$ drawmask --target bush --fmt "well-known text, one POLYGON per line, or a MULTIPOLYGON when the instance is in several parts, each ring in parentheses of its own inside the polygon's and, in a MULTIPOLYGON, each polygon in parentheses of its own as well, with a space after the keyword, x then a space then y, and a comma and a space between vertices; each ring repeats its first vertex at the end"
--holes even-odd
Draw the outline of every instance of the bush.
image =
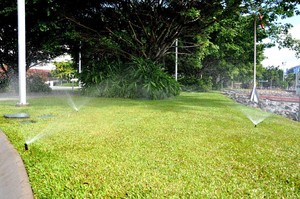
POLYGON ((132 93, 136 93, 138 98, 157 99, 162 99, 178 95, 180 92, 180 87, 178 83, 169 75, 164 72, 161 67, 150 60, 135 59, 131 66, 129 71, 130 77, 128 77, 134 81, 130 81, 129 87, 132 93))
POLYGON ((206 77, 208 78, 203 78, 198 80, 198 84, 200 91, 207 92, 211 90, 212 90, 212 81, 211 77, 206 77))
POLYGON ((162 99, 178 95, 180 92, 180 87, 178 83, 170 76, 163 71, 160 66, 156 64, 149 60, 136 59, 124 69, 120 69, 120 67, 115 67, 111 69, 108 78, 104 79, 102 77, 97 79, 103 79, 102 81, 95 86, 90 86, 90 85, 85 88, 85 92, 92 95, 108 97, 138 98, 149 99, 162 99))
POLYGON ((50 85, 45 84, 43 78, 38 75, 33 75, 27 78, 27 91, 30 92, 50 92, 51 90, 52 89, 48 86, 50 85))
POLYGON ((179 81, 182 85, 183 90, 188 91, 192 91, 207 92, 211 90, 212 90, 212 82, 211 77, 202 78, 194 77, 183 77, 179 79, 179 81))
POLYGON ((9 80, 5 74, 4 73, 0 73, 0 92, 6 92, 8 90, 9 86, 9 80))

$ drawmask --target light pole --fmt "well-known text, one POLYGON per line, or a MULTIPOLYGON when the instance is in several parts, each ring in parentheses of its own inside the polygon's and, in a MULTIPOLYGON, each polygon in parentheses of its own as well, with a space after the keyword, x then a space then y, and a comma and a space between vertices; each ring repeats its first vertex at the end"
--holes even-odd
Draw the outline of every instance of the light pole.
MULTIPOLYGON (((80 42, 79 49, 78 60, 79 58, 78 63, 78 70, 79 76, 81 74, 82 70, 81 54, 81 40, 80 42)), ((82 84, 80 80, 78 84, 80 88, 81 86, 82 88, 82 84)))
POLYGON ((178 74, 177 76, 178 70, 178 39, 176 39, 175 42, 175 79, 177 82, 177 78, 178 74))
POLYGON ((79 75, 82 71, 81 64, 81 42, 80 40, 79 51, 79 55, 77 56, 79 56, 78 60, 79 58, 78 66, 79 68, 78 69, 79 75))
POLYGON ((20 100, 18 104, 20 106, 25 106, 27 105, 26 98, 26 40, 25 35, 26 31, 25 26, 25 0, 18 0, 18 64, 19 84, 19 100, 20 100))
POLYGON ((252 89, 250 101, 256 102, 257 103, 259 101, 258 94, 256 90, 256 59, 257 61, 256 56, 256 17, 257 17, 255 13, 254 16, 254 64, 253 81, 253 89, 252 89))
POLYGON ((298 113, 298 120, 300 123, 300 72, 299 70, 296 74, 295 86, 296 92, 296 93, 299 97, 298 113))

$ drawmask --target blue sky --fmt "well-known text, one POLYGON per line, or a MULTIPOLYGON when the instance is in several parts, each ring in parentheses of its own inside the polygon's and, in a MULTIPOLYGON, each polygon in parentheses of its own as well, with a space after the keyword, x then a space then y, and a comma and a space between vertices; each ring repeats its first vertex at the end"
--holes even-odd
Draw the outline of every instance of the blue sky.
MULTIPOLYGON (((283 49, 279 50, 278 47, 272 47, 274 48, 266 49, 263 54, 267 57, 262 63, 264 67, 272 66, 279 66, 280 68, 285 70, 294 66, 300 65, 300 59, 296 59, 295 52, 288 49, 283 49)), ((280 22, 285 23, 290 23, 294 26, 290 31, 293 37, 300 40, 300 15, 282 20, 280 20, 280 22)))

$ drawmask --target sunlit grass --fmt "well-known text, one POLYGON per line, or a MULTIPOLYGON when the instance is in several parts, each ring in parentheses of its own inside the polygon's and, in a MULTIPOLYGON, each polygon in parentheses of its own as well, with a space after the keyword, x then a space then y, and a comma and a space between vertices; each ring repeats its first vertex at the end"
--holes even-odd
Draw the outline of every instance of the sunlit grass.
MULTIPOLYGON (((267 118, 255 128, 252 122, 240 111, 241 107, 225 97, 216 93, 183 93, 181 96, 167 100, 154 101, 96 98, 92 98, 77 112, 68 105, 67 96, 38 98, 29 100, 30 106, 24 107, 15 107, 16 102, 0 102, 1 107, 0 114, 20 112, 25 112, 31 115, 30 120, 36 123, 26 123, 22 120, 0 119, 2 129, 20 153, 26 165, 32 187, 36 198, 183 198, 239 198, 243 197, 262 198, 300 198, 300 124, 282 117, 273 115, 267 118), (24 151, 24 145, 25 141, 41 133, 45 135, 29 146, 29 151, 24 151)), ((84 101, 81 97, 71 97, 75 104, 84 101)))

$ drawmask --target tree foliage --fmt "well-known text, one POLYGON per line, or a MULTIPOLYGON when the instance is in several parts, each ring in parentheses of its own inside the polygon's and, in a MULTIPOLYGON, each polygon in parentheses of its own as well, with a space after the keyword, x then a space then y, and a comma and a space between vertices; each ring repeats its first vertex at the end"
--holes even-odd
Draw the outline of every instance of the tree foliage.
POLYGON ((222 5, 222 1, 217 0, 209 1, 151 1, 147 0, 137 1, 126 1, 85 1, 85 3, 78 1, 75 3, 68 3, 64 6, 66 11, 64 17, 70 21, 76 26, 76 30, 80 32, 79 36, 81 40, 93 45, 93 49, 100 55, 106 54, 110 54, 129 60, 138 57, 155 61, 160 60, 169 50, 172 46, 175 38, 179 38, 188 37, 192 38, 198 35, 205 34, 206 30, 216 21, 216 18, 222 18, 224 13, 228 13, 238 5, 228 4, 226 8, 222 5))
POLYGON ((74 63, 71 61, 67 61, 69 62, 54 62, 55 68, 56 69, 51 72, 52 76, 57 77, 61 79, 69 79, 76 74, 76 70, 74 68, 74 63))
MULTIPOLYGON (((265 0, 195 0, 191 1, 177 0, 99 0, 71 1, 36 0, 26 2, 27 58, 27 67, 43 60, 47 60, 64 52, 71 53, 76 63, 78 59, 78 51, 82 52, 83 73, 81 75, 82 82, 87 86, 92 83, 99 84, 113 76, 130 71, 140 70, 140 64, 133 64, 136 60, 143 59, 143 66, 170 74, 174 73, 173 67, 174 59, 174 40, 179 38, 179 72, 182 79, 193 79, 199 83, 198 79, 211 81, 217 89, 222 82, 231 81, 237 79, 251 80, 253 56, 253 20, 257 21, 257 36, 259 44, 257 45, 258 69, 263 58, 263 49, 274 45, 275 40, 283 47, 299 50, 299 41, 295 40, 287 33, 291 25, 280 24, 275 21, 281 17, 289 17, 300 13, 295 6, 299 4, 298 0, 277 1, 265 0), (266 37, 271 38, 272 43, 266 44, 259 43, 266 37), (260 24, 264 24, 265 29, 259 29, 260 24), (152 67, 153 63, 157 67, 152 67)), ((0 61, 1 65, 5 64, 17 70, 17 10, 15 1, 2 0, 0 5, 3 9, 0 13, 0 61)), ((156 78, 149 71, 147 78, 156 78)), ((156 73, 159 78, 161 73, 156 73)), ((143 87, 147 84, 144 80, 143 87)))
POLYGON ((278 67, 270 66, 268 67, 263 69, 262 78, 262 80, 268 81, 264 83, 263 84, 264 87, 273 88, 283 88, 286 86, 284 82, 284 76, 283 78, 284 73, 285 72, 278 67))
MULTIPOLYGON (((48 60, 60 54, 66 50, 60 38, 63 33, 63 27, 59 27, 57 23, 58 17, 54 14, 58 5, 51 0, 35 0, 35 1, 26 1, 26 65, 27 69, 31 66, 43 61, 48 60)), ((17 5, 17 1, 1 0, 0 3, 0 7, 5 9, 0 11, 0 62, 2 70, 6 71, 2 64, 8 65, 10 69, 17 71, 18 55, 18 36, 17 5)))

